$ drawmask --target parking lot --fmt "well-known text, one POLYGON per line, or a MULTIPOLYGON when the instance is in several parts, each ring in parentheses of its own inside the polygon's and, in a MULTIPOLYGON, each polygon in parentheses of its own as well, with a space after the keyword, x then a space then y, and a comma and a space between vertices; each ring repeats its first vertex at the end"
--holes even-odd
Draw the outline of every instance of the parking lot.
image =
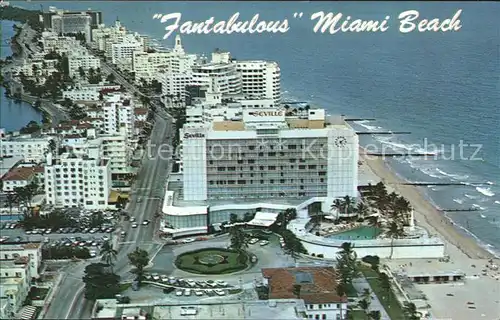
POLYGON ((177 278, 172 276, 162 275, 156 273, 151 274, 145 274, 146 280, 160 284, 165 288, 163 293, 171 293, 175 292, 175 295, 179 297, 182 296, 186 297, 191 296, 225 296, 225 295, 238 290, 234 288, 223 280, 198 280, 177 278))
MULTIPOLYGON (((99 255, 99 249, 105 241, 109 241, 112 237, 113 232, 117 231, 115 227, 108 223, 99 228, 61 228, 56 230, 44 229, 23 230, 18 224, 8 223, 3 223, 0 230, 2 242, 40 241, 44 243, 43 247, 48 249, 65 247, 68 248, 87 248, 92 258, 99 255)), ((123 231, 122 236, 124 235, 123 231)))

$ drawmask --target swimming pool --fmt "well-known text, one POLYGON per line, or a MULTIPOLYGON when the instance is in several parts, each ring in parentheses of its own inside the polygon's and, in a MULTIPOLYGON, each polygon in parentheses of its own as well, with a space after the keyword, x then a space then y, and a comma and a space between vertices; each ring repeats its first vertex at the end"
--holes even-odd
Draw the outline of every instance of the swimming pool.
POLYGON ((327 236, 327 238, 342 240, 369 240, 375 238, 383 231, 379 228, 368 226, 362 226, 356 228, 341 232, 327 236))
POLYGON ((22 215, 13 214, 13 215, 8 214, 2 215, 4 214, 0 215, 0 221, 4 222, 8 222, 8 221, 12 222, 16 222, 20 220, 24 216, 22 215))

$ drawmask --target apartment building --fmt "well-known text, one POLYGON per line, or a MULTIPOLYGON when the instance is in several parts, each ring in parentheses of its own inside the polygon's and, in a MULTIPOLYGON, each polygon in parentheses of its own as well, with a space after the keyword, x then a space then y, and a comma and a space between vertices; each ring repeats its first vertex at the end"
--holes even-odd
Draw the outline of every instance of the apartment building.
POLYGON ((120 69, 132 70, 133 60, 133 52, 144 52, 144 48, 143 43, 136 38, 136 36, 129 34, 122 37, 121 42, 111 44, 111 60, 113 64, 117 65, 120 69))
POLYGON ((67 152, 57 156, 48 153, 45 168, 45 191, 47 204, 59 207, 82 207, 86 209, 106 209, 108 206, 108 201, 111 185, 111 176, 110 163, 108 159, 100 158, 100 148, 87 148, 87 155, 77 155, 71 152, 67 152))
POLYGON ((132 140, 135 133, 135 116, 134 112, 135 108, 134 103, 131 97, 122 93, 111 93, 104 96, 104 102, 101 107, 102 113, 99 117, 103 119, 103 131, 108 134, 113 134, 122 132, 120 128, 124 127, 128 139, 132 140))
POLYGON ((277 62, 263 61, 236 61, 236 70, 241 74, 242 84, 242 93, 255 98, 266 99, 272 99, 275 106, 279 106, 281 99, 281 81, 280 68, 277 62))
POLYGON ((170 54, 170 60, 168 69, 159 80, 162 84, 162 94, 168 97, 184 97, 186 94, 186 86, 190 85, 192 81, 192 67, 198 64, 198 57, 194 54, 187 54, 183 47, 181 37, 176 34, 174 47, 170 54))
POLYGON ((52 31, 58 34, 73 34, 83 33, 85 37, 87 43, 90 43, 92 34, 91 33, 92 17, 87 14, 83 12, 59 12, 51 17, 51 27, 52 31))
MULTIPOLYGON (((22 65, 16 66, 13 71, 18 74, 22 73, 28 77, 46 77, 50 75, 54 72, 58 72, 59 71, 56 66, 58 62, 57 60, 45 59, 43 57, 30 60, 25 60, 22 65)), ((40 78, 39 81, 44 81, 44 79, 40 78)))
POLYGON ((191 84, 197 86, 207 87, 211 85, 216 86, 221 94, 237 94, 242 93, 242 78, 241 74, 237 69, 236 64, 231 63, 231 58, 229 53, 225 52, 214 52, 212 55, 212 61, 207 64, 192 66, 192 80, 191 84))
POLYGON ((71 11, 66 11, 58 9, 54 7, 49 7, 49 12, 42 12, 42 18, 44 23, 44 27, 48 29, 52 29, 52 16, 56 15, 81 14, 87 14, 91 19, 91 28, 94 28, 101 24, 102 24, 102 12, 93 10, 71 11))
POLYGON ((97 50, 104 52, 104 51, 108 51, 109 53, 108 57, 111 57, 111 44, 119 42, 127 33, 127 31, 125 27, 121 25, 120 21, 116 20, 114 26, 107 27, 104 25, 100 25, 96 28, 92 30, 92 47, 97 50))
POLYGON ((0 157, 12 156, 15 157, 21 157, 28 162, 41 162, 45 159, 45 154, 49 149, 50 142, 53 138, 49 137, 37 137, 30 135, 6 135, 0 139, 0 157))
POLYGON ((347 319, 347 297, 340 297, 337 293, 338 279, 338 274, 334 268, 330 267, 302 267, 298 268, 266 268, 262 269, 262 274, 264 278, 264 285, 267 285, 269 289, 269 299, 292 299, 297 297, 294 291, 294 286, 300 286, 300 292, 298 295, 304 302, 307 319, 322 320, 338 320, 347 319))
POLYGON ((127 138, 125 128, 121 127, 121 131, 116 134, 97 134, 97 130, 93 128, 88 129, 85 137, 77 135, 64 136, 62 141, 63 145, 69 147, 75 155, 80 156, 89 155, 89 149, 99 149, 101 157, 109 160, 109 169, 111 173, 112 180, 118 180, 131 172, 130 167, 131 158, 133 149, 133 145, 130 146, 127 138))
POLYGON ((72 77, 79 74, 80 67, 87 73, 89 69, 96 69, 100 68, 100 59, 92 55, 85 50, 79 51, 74 51, 68 56, 69 76, 72 77))
POLYGON ((80 42, 73 37, 65 36, 61 36, 54 32, 43 32, 41 42, 42 40, 44 52, 47 53, 54 51, 60 54, 67 54, 73 51, 73 50, 82 48, 80 42))
POLYGON ((158 80, 160 78, 160 74, 167 71, 169 67, 171 59, 172 53, 170 52, 148 52, 134 51, 132 61, 132 69, 135 75, 135 81, 139 82, 143 79, 149 83, 154 80, 158 80))

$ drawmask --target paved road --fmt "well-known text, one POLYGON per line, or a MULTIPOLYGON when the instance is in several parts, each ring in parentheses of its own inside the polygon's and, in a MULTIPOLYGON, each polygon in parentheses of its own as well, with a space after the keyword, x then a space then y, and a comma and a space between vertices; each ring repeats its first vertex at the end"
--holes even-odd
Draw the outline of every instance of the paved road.
MULTIPOLYGON (((138 247, 148 251, 152 256, 162 246, 153 242, 153 238, 157 229, 158 222, 153 217, 160 208, 164 194, 164 188, 170 168, 170 156, 166 154, 158 157, 158 150, 162 144, 171 144, 175 129, 172 124, 172 118, 157 104, 155 122, 150 138, 151 153, 144 155, 142 166, 138 175, 127 210, 140 223, 146 219, 152 222, 147 226, 140 225, 136 228, 131 228, 131 222, 125 222, 122 229, 127 232, 127 236, 119 246, 119 251, 114 268, 115 272, 121 276, 123 280, 130 279, 134 276, 129 272, 131 268, 129 264, 127 255, 138 247), (138 202, 139 197, 143 200, 138 202)), ((90 319, 93 302, 84 299, 83 284, 81 280, 83 276, 85 266, 89 263, 82 263, 69 266, 65 273, 72 275, 64 278, 61 282, 59 291, 55 295, 54 301, 63 301, 67 303, 52 303, 44 319, 90 319)), ((107 64, 102 63, 101 68, 104 72, 115 74, 116 82, 124 86, 129 92, 141 94, 138 89, 131 84, 107 64)))
MULTIPOLYGON (((154 216, 161 204, 164 193, 164 185, 170 165, 168 157, 145 157, 134 187, 135 192, 131 198, 127 210, 140 223, 146 219, 152 222, 147 226, 141 225, 137 228, 131 228, 131 222, 125 222, 123 229, 127 232, 127 236, 120 245, 116 263, 114 268, 116 273, 120 274, 124 280, 132 277, 128 261, 127 254, 132 251, 138 246, 148 251, 152 255, 161 245, 153 243, 152 239, 157 228, 158 221, 154 221, 154 216), (136 202, 140 198, 144 200, 140 202, 136 202)), ((93 303, 83 298, 83 284, 81 280, 86 263, 70 266, 65 272, 72 275, 64 278, 56 295, 54 301, 64 301, 68 303, 52 303, 45 317, 47 319, 89 319, 93 303)), ((173 135, 173 129, 170 121, 165 119, 158 115, 151 135, 151 144, 168 143, 173 135)))

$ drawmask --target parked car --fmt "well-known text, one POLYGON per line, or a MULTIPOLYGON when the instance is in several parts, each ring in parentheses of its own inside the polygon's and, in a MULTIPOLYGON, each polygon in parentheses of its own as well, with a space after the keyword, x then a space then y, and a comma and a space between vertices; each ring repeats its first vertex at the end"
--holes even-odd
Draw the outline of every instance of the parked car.
POLYGON ((176 296, 182 296, 183 295, 183 291, 182 290, 178 290, 177 292, 176 290, 176 296))
POLYGON ((263 241, 260 241, 260 246, 265 246, 269 244, 269 241, 265 240, 261 240, 263 241))
POLYGON ((217 285, 225 287, 228 285, 225 281, 219 280, 217 280, 216 283, 217 285))
POLYGON ((249 240, 249 244, 254 244, 258 242, 260 240, 257 238, 253 238, 249 240))
POLYGON ((145 220, 141 223, 144 225, 147 225, 151 222, 149 220, 145 220))
POLYGON ((198 296, 203 296, 203 291, 199 290, 195 290, 195 295, 198 296))
POLYGON ((138 226, 138 224, 136 223, 134 223, 130 226, 133 228, 137 228, 138 226))
POLYGON ((225 291, 221 289, 215 289, 214 291, 217 295, 222 296, 226 295, 225 294, 225 291))

